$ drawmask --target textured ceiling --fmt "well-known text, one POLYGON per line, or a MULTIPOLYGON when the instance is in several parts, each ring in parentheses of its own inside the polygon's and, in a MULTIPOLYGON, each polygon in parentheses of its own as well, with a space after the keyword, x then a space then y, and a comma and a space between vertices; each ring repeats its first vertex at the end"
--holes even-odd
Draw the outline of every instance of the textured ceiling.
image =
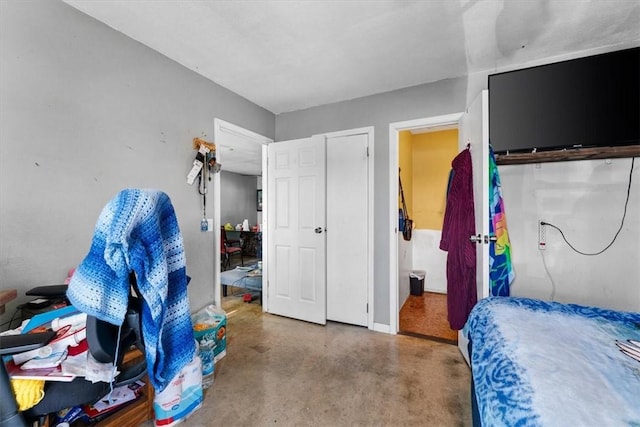
POLYGON ((364 96, 477 72, 511 69, 528 64, 550 62, 554 59, 585 55, 594 50, 608 51, 640 44, 640 2, 636 0, 560 1, 425 0, 421 1, 392 0, 360 1, 311 0, 307 1, 145 0, 63 0, 69 4, 198 73, 276 114, 364 96))
MULTIPOLYGON (((563 59, 640 45, 640 0, 537 0, 416 0, 311 0, 303 1, 285 0, 257 1, 243 0, 62 0, 70 5, 275 114, 346 100, 478 72, 501 71, 563 59)), ((234 140, 231 147, 220 146, 224 170, 250 175, 261 175, 260 147, 249 148, 234 140)))

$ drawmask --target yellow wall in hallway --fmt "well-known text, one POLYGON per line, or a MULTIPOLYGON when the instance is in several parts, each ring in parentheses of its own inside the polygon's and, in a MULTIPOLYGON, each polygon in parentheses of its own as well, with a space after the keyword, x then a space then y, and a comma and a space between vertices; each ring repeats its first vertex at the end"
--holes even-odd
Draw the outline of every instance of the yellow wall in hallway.
MULTIPOLYGON (((400 170, 400 176, 404 193, 405 200, 410 219, 413 219, 413 200, 412 196, 413 182, 413 163, 412 158, 413 154, 412 141, 413 137, 410 131, 401 131, 399 134, 399 144, 398 151, 399 155, 398 162, 400 170)), ((399 209, 402 208, 402 204, 400 196, 398 196, 398 205, 399 209)))
POLYGON ((458 133, 457 129, 446 130, 413 135, 409 135, 411 139, 412 155, 412 214, 416 229, 442 230, 442 226, 446 202, 446 191, 449 174, 451 167, 451 162, 458 152, 458 133))

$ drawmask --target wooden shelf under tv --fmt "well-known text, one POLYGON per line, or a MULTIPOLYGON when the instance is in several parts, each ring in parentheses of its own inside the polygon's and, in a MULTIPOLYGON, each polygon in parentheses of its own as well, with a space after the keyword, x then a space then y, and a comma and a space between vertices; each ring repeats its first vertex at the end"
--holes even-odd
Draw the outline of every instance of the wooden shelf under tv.
POLYGON ((616 158, 635 157, 640 157, 640 145, 631 145, 627 146, 605 147, 575 148, 561 150, 524 153, 518 153, 502 154, 496 155, 496 163, 499 165, 510 165, 536 163, 566 161, 616 158))

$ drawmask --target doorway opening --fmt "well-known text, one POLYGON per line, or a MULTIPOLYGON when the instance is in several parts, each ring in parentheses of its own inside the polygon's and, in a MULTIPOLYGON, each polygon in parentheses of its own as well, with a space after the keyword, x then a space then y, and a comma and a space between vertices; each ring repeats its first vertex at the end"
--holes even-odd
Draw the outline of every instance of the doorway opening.
POLYGON ((445 115, 390 124, 389 150, 390 170, 389 180, 391 229, 390 246, 390 333, 401 333, 432 338, 451 343, 457 343, 457 331, 450 330, 447 319, 446 298, 446 253, 439 250, 439 244, 445 205, 447 184, 451 161, 459 151, 458 123, 463 113, 445 115), (415 225, 410 241, 405 241, 399 231, 398 211, 399 179, 400 177, 410 213, 415 225), (414 270, 425 271, 425 284, 418 296, 415 287, 411 293, 410 275, 414 270))
MULTIPOLYGON (((267 198, 266 179, 266 148, 273 140, 233 124, 214 118, 214 140, 216 144, 216 157, 221 166, 221 172, 213 175, 213 185, 214 217, 213 223, 214 245, 214 299, 217 306, 222 307, 223 286, 221 282, 222 260, 221 240, 222 236, 221 227, 228 222, 235 230, 238 225, 248 225, 249 230, 242 231, 242 233, 251 233, 254 225, 260 232, 266 225, 266 210, 262 212, 258 197, 267 198), (234 197, 233 201, 226 200, 226 205, 231 205, 234 209, 244 206, 245 212, 234 210, 222 214, 223 195, 234 197), (236 188, 231 193, 223 191, 223 185, 236 188), (223 174, 227 174, 225 185, 220 181, 223 174)), ((261 246, 257 251, 255 239, 248 239, 246 235, 240 239, 244 265, 257 264, 258 256, 265 261, 268 256, 264 235, 260 234, 261 246)), ((264 289, 264 279, 255 286, 255 278, 252 278, 251 285, 254 289, 264 289)), ((263 311, 266 311, 267 302, 263 299, 263 311)))

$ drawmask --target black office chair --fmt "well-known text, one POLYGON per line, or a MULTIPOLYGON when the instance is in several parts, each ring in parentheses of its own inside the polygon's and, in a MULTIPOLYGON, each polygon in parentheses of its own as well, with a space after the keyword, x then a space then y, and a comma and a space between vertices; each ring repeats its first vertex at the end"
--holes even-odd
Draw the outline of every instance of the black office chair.
MULTIPOLYGON (((123 355, 134 345, 144 353, 144 347, 141 329, 141 300, 131 294, 127 312, 120 333, 120 340, 118 345, 119 327, 91 316, 87 316, 86 331, 88 349, 97 361, 105 363, 115 363, 120 373, 111 384, 104 382, 91 382, 79 377, 70 382, 47 381, 45 385, 45 396, 38 404, 22 413, 18 411, 9 376, 6 370, 4 363, 0 363, 0 427, 26 426, 35 421, 62 409, 79 405, 93 404, 109 392, 110 388, 130 384, 142 378, 146 373, 146 363, 144 359, 140 362, 126 367, 122 366, 123 355)), ((0 338, 0 356, 15 354, 45 345, 55 334, 50 333, 28 334, 0 338)), ((135 285, 135 276, 131 274, 132 285, 135 285)))

